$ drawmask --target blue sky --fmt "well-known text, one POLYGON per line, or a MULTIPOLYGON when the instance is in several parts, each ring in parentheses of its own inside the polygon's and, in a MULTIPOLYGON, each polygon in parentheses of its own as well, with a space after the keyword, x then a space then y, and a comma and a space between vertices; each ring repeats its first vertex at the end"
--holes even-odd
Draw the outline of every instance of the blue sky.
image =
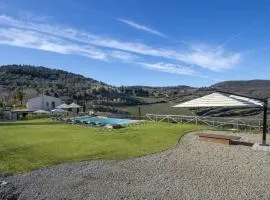
POLYGON ((269 79, 270 71, 270 50, 269 1, 233 1, 229 0, 181 1, 168 1, 140 0, 134 1, 106 0, 38 0, 0 0, 0 64, 30 64, 62 69, 89 77, 114 85, 141 85, 160 86, 179 85, 206 86, 226 80, 269 79))

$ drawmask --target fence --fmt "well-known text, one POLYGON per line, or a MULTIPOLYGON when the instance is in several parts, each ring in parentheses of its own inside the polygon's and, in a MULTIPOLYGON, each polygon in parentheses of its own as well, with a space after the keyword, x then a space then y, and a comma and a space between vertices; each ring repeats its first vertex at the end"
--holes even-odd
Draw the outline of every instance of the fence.
MULTIPOLYGON (((164 122, 179 123, 192 123, 205 125, 218 128, 230 128, 236 130, 254 131, 255 130, 260 131, 262 128, 262 119, 256 118, 236 118, 216 117, 209 117, 193 116, 173 115, 168 115, 150 114, 146 114, 146 118, 149 120, 159 122, 166 121, 164 122)), ((269 125, 268 127, 268 133, 269 131, 269 125)))

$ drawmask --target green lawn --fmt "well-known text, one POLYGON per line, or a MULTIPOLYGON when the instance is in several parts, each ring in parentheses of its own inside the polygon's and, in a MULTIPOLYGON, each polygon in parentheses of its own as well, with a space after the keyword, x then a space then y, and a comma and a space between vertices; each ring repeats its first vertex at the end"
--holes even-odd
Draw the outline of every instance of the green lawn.
POLYGON ((162 123, 148 123, 140 125, 136 125, 117 130, 107 130, 100 128, 94 128, 75 125, 61 124, 55 124, 47 120, 32 120, 32 121, 9 123, 0 123, 0 172, 10 171, 14 173, 26 171, 46 166, 72 161, 102 159, 121 159, 140 156, 165 150, 175 145, 180 137, 191 130, 197 130, 201 127, 193 125, 185 125, 162 123))

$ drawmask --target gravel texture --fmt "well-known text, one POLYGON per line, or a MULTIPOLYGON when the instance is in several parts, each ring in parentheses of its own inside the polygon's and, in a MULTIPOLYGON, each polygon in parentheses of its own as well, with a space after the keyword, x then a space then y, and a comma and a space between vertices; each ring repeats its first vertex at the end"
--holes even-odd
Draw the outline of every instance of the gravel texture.
MULTIPOLYGON (((62 164, 54 167, 37 170, 27 173, 14 176, 4 175, 0 176, 0 183, 5 180, 8 184, 0 186, 0 193, 10 199, 30 200, 37 199, 41 200, 48 199, 58 200, 59 199, 106 199, 110 200, 115 199, 196 199, 200 200, 207 199, 261 199, 270 200, 270 152, 253 151, 250 147, 239 145, 227 145, 216 143, 200 141, 194 132, 183 137, 181 141, 176 147, 161 153, 154 154, 143 157, 118 161, 91 161, 68 164, 62 164)), ((261 135, 249 134, 231 133, 231 134, 240 136, 247 141, 257 142, 261 140, 261 135)), ((229 134, 222 132, 217 132, 220 134, 229 134)))

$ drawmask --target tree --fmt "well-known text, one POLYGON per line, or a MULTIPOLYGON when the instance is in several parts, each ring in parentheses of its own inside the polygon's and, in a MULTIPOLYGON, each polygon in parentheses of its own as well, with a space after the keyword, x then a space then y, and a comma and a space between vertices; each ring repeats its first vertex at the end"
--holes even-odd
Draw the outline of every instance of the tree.
POLYGON ((23 104, 24 96, 25 98, 25 93, 22 92, 24 91, 19 91, 16 95, 16 100, 17 98, 20 102, 20 106, 21 105, 23 104))

